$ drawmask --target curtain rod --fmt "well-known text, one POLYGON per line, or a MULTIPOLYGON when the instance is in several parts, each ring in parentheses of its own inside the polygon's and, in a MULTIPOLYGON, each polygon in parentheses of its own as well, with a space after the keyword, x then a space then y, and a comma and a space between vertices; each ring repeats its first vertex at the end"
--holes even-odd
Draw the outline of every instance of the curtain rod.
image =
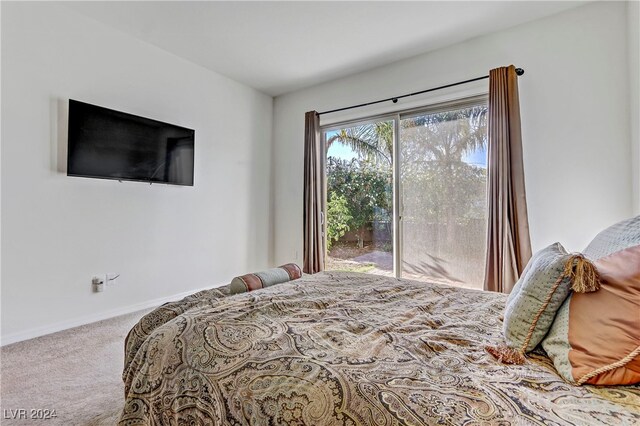
MULTIPOLYGON (((380 103, 391 101, 394 103, 397 103, 399 99, 426 93, 451 87, 481 80, 489 78, 489 75, 483 76, 458 82, 424 90, 403 95, 384 99, 336 109, 320 112, 317 113, 318 116, 331 113, 347 110, 363 107, 380 103)), ((520 76, 524 74, 524 69, 520 68, 515 69, 517 75, 520 76)))

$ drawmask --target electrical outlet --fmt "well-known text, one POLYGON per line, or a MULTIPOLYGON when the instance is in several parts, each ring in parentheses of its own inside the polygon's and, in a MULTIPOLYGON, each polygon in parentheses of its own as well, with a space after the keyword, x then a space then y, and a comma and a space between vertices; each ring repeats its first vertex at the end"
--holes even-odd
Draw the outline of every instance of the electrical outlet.
POLYGON ((105 282, 103 277, 98 276, 94 276, 92 279, 92 285, 94 292, 103 292, 104 290, 104 284, 105 282))

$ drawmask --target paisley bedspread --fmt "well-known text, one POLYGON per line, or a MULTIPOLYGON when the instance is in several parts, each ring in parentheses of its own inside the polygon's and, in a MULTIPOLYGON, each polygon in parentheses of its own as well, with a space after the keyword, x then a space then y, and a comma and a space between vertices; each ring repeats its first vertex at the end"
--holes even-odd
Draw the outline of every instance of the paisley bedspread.
POLYGON ((501 342, 501 319, 505 295, 355 273, 325 272, 261 290, 230 296, 226 287, 204 291, 163 306, 146 315, 130 332, 125 345, 125 402, 120 425, 402 425, 585 425, 596 424, 629 425, 640 424, 640 387, 576 387, 562 381, 543 352, 534 353, 524 366, 499 365, 482 347, 501 342))

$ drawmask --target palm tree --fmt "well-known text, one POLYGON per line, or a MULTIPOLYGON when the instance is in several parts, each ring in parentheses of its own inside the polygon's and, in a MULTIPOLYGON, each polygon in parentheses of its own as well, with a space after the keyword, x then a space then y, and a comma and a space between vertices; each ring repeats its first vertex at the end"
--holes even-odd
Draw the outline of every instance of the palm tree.
MULTIPOLYGON (((474 107, 439 113, 422 115, 402 120, 402 126, 406 133, 411 133, 410 137, 403 138, 403 149, 409 145, 422 151, 420 157, 427 161, 437 161, 445 164, 462 161, 464 155, 487 147, 487 110, 485 106, 474 107)), ((417 160, 413 156, 412 161, 417 160)))
MULTIPOLYGON (((417 137, 412 138, 415 145, 420 145, 425 151, 423 158, 442 162, 460 161, 465 154, 487 147, 487 129, 486 116, 487 110, 485 106, 477 106, 447 112, 428 114, 402 119, 401 124, 404 130, 413 129, 417 137)), ((388 120, 379 122, 341 129, 330 136, 325 143, 327 151, 336 141, 349 147, 361 158, 375 162, 383 162, 390 166, 393 161, 393 122, 388 120)))
POLYGON ((341 129, 327 139, 326 144, 327 152, 334 142, 342 143, 350 148, 361 158, 376 163, 381 162, 386 165, 391 166, 393 161, 393 123, 389 121, 385 121, 341 129))

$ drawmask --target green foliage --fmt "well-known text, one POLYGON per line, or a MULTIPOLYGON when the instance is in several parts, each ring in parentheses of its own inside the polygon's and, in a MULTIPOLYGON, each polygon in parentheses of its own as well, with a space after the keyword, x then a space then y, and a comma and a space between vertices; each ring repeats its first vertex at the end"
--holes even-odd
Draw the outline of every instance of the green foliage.
POLYGON ((342 195, 330 192, 327 207, 327 249, 329 250, 333 242, 339 240, 346 232, 350 230, 349 224, 353 218, 351 215, 348 207, 346 198, 342 195))
POLYGON ((486 211, 486 169, 472 166, 462 161, 444 163, 435 161, 418 169, 402 174, 404 192, 411 195, 404 198, 405 220, 419 221, 426 223, 448 223, 452 221, 459 225, 474 219, 483 219, 486 211), (412 217, 414 213, 418 213, 418 217, 412 217))
POLYGON ((334 196, 344 198, 351 218, 347 223, 348 228, 354 230, 362 230, 372 222, 377 221, 387 222, 391 220, 392 202, 392 181, 391 168, 373 164, 368 160, 354 159, 350 161, 342 160, 329 156, 327 163, 327 174, 328 192, 330 199, 334 196))
POLYGON ((462 159, 465 154, 484 148, 487 144, 487 133, 486 106, 474 107, 413 117, 402 121, 402 156, 410 161, 404 161, 401 166, 401 179, 404 191, 403 203, 405 208, 405 219, 427 223, 463 224, 472 219, 483 219, 486 211, 486 169, 465 163, 462 159), (420 213, 411 218, 412 213, 420 213))

